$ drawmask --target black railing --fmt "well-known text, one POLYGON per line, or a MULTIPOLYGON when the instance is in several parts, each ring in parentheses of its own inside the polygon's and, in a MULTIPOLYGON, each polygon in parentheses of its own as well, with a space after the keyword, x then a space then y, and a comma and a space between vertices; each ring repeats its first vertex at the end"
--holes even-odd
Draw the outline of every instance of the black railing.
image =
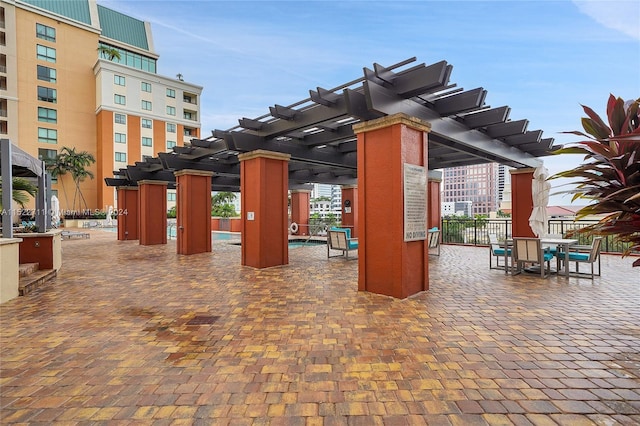
MULTIPOLYGON (((442 219, 442 244, 489 245, 488 234, 496 234, 499 240, 503 240, 511 237, 512 222, 511 219, 442 219)), ((548 223, 547 234, 558 234, 566 237, 572 231, 586 227, 598 222, 595 220, 581 220, 577 221, 566 219, 550 219, 548 223)), ((603 239, 602 251, 612 253, 622 253, 630 244, 616 241, 614 237, 609 236, 603 239)), ((580 245, 588 245, 592 242, 592 237, 584 234, 576 234, 571 237, 578 239, 580 245)))

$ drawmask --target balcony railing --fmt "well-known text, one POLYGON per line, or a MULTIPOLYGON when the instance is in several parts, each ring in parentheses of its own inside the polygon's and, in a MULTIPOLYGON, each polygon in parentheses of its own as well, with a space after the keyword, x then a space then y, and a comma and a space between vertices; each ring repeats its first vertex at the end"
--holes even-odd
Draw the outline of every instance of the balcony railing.
POLYGON ((0 109, 0 117, 7 117, 8 115, 8 111, 5 109, 0 109))
POLYGON ((4 65, 0 65, 0 73, 6 73, 7 71, 7 67, 4 65))
MULTIPOLYGON (((442 219, 442 243, 447 244, 484 245, 489 245, 488 234, 496 234, 499 240, 503 240, 507 238, 511 238, 512 223, 511 219, 442 219)), ((569 219, 549 219, 547 234, 561 234, 565 237, 569 231, 583 228, 599 222, 595 220, 582 220, 576 221, 569 219)), ((605 237, 603 241, 602 251, 612 253, 621 253, 630 245, 617 241, 615 241, 613 237, 605 237)), ((590 244, 591 238, 586 235, 580 234, 576 237, 582 245, 590 244)))

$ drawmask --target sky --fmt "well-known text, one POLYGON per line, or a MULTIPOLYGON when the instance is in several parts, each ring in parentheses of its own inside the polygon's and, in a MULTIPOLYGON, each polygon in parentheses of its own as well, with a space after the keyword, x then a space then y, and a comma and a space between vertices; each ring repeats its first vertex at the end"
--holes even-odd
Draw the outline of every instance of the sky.
MULTIPOLYGON (((559 145, 581 140, 560 132, 581 130, 582 105, 587 105, 604 117, 609 94, 626 99, 640 99, 640 1, 572 1, 568 0, 434 1, 369 1, 361 0, 323 1, 295 0, 284 1, 150 0, 98 0, 99 4, 151 23, 155 50, 159 55, 158 74, 173 77, 179 73, 187 81, 204 87, 201 100, 202 138, 215 129, 225 130, 237 126, 240 118, 254 118, 267 114, 273 104, 290 105, 308 97, 310 89, 330 89, 363 76, 363 67, 372 68, 375 62, 386 67, 415 56, 418 63, 430 64, 444 60, 454 67, 449 81, 466 90, 482 87, 488 92, 485 103, 493 107, 511 106, 511 120, 529 119, 528 130, 543 130, 543 138, 553 137, 559 145)), ((542 158, 550 174, 576 167, 582 160, 581 156, 562 155, 542 158)), ((554 180, 550 205, 569 205, 572 196, 560 192, 567 189, 565 179, 554 180)))

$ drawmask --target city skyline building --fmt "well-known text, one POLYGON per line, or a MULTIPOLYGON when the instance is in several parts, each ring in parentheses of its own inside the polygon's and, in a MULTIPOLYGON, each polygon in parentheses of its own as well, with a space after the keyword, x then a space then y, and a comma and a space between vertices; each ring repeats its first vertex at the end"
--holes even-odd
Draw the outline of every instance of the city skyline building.
MULTIPOLYGON (((80 186, 88 208, 104 210, 117 204, 115 188, 105 186, 104 178, 113 176, 113 171, 184 144, 200 136, 200 99, 203 87, 174 78, 157 74, 158 55, 154 47, 150 23, 139 20, 98 4, 97 0, 80 0, 72 2, 61 0, 4 0, 0 6, 0 135, 33 156, 44 160, 55 158, 65 146, 92 154, 97 162, 88 168, 95 178, 83 180, 80 186)), ((74 183, 68 174, 53 181, 52 190, 59 198, 62 210, 72 210, 74 183)), ((169 208, 175 201, 175 191, 168 191, 169 208)))
POLYGON ((443 169, 442 196, 442 203, 471 202, 471 209, 472 215, 487 215, 498 210, 503 197, 504 191, 509 179, 507 166, 495 163, 480 164, 443 169))

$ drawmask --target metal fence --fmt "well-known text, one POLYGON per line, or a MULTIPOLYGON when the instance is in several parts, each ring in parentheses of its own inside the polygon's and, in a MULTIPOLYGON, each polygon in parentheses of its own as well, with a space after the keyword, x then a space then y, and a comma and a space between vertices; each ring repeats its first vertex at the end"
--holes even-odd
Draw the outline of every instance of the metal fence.
MULTIPOLYGON (((489 245, 488 234, 496 234, 499 240, 503 240, 511 237, 512 222, 511 219, 442 219, 442 244, 489 245)), ((597 223, 597 220, 581 220, 577 221, 564 219, 552 219, 548 221, 547 234, 560 234, 566 237, 569 232, 578 229, 597 223)), ((612 253, 622 253, 630 244, 624 243, 617 241, 612 237, 605 237, 603 241, 602 251, 612 253)), ((573 236, 579 240, 579 244, 587 245, 591 243, 592 237, 581 234, 573 236)))

